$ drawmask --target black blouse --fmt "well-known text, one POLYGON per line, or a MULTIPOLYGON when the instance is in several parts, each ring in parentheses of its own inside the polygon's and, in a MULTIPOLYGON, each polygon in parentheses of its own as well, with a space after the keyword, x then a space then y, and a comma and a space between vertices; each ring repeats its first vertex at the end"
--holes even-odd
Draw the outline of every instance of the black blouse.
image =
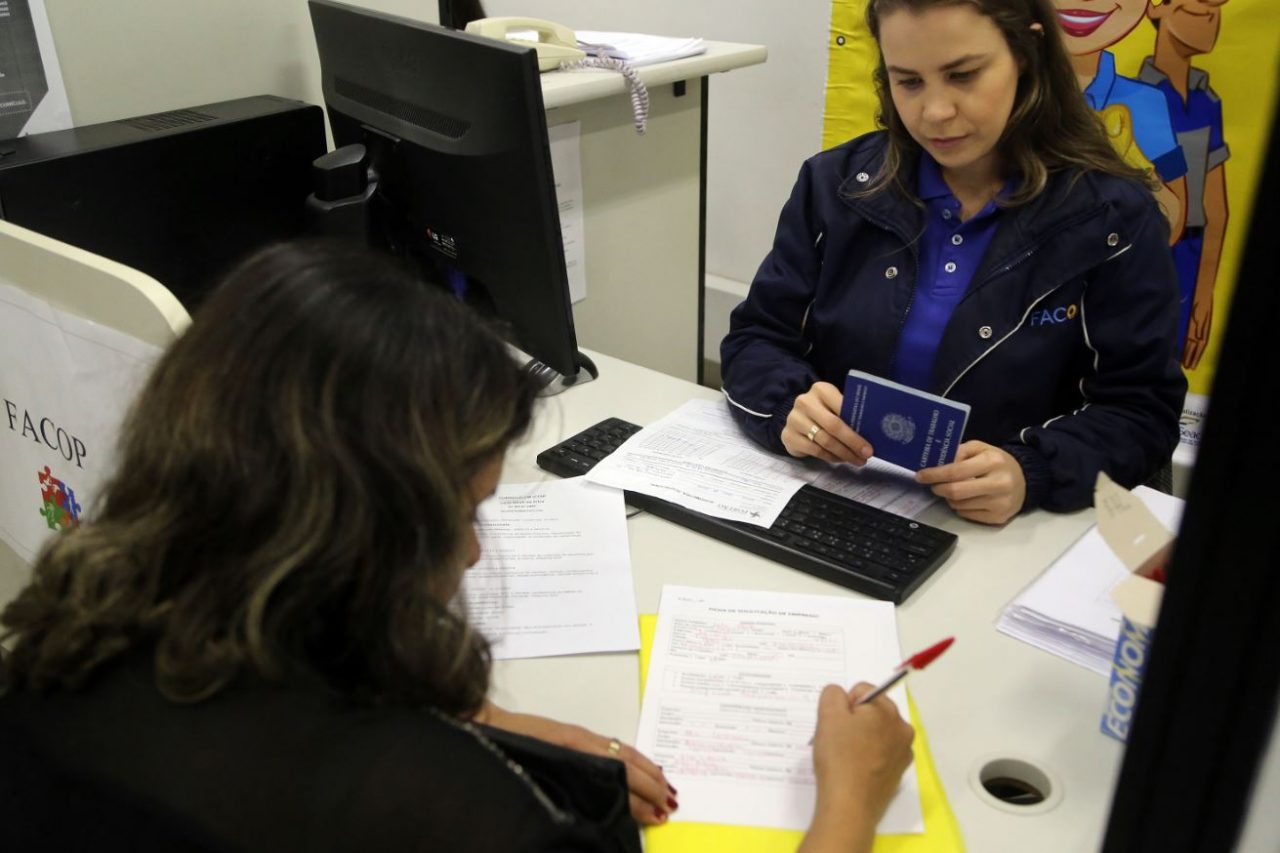
POLYGON ((6 848, 27 850, 406 851, 596 851, 617 849, 620 826, 624 849, 638 849, 638 834, 627 813, 627 794, 622 766, 608 761, 606 785, 596 785, 592 806, 596 813, 584 819, 560 772, 538 780, 561 757, 573 762, 578 754, 519 738, 535 745, 534 767, 526 771, 509 735, 466 726, 420 710, 355 706, 316 688, 240 682, 197 704, 174 704, 157 693, 147 656, 139 655, 104 670, 83 691, 0 695, 0 820, 6 848))

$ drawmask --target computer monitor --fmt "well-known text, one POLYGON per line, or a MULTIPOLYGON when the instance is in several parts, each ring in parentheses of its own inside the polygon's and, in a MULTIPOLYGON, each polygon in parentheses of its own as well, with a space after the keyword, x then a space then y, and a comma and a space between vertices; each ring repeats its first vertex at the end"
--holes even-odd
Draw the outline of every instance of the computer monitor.
POLYGON ((365 207, 368 241, 417 262, 428 279, 449 287, 483 312, 495 315, 552 391, 596 376, 595 367, 577 348, 539 75, 534 50, 325 0, 311 0, 310 9, 320 60, 323 92, 335 146, 353 152, 338 168, 346 168, 358 156, 369 184, 345 189, 365 207))
MULTIPOLYGON (((1280 755, 1275 739, 1280 696, 1280 542, 1276 532, 1280 467, 1276 451, 1275 391, 1280 373, 1280 351, 1273 331, 1280 309, 1275 232, 1280 223, 1269 202, 1280 192, 1280 121, 1273 119, 1269 148, 1258 153, 1262 171, 1204 427, 1150 655, 1113 802, 1103 851, 1121 853, 1235 850, 1245 821, 1276 824, 1275 805, 1254 792, 1265 754, 1280 755)), ((1275 850, 1275 830, 1263 849, 1275 850)))

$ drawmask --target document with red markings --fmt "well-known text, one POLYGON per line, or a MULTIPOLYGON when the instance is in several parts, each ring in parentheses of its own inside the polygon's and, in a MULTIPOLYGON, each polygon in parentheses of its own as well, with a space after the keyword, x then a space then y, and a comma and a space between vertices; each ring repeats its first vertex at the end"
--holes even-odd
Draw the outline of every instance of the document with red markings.
MULTIPOLYGON (((681 807, 670 820, 804 830, 812 817, 815 795, 809 739, 813 736, 819 692, 830 682, 848 687, 859 681, 877 682, 895 670, 902 658, 892 603, 840 597, 668 586, 663 589, 636 745, 659 765, 680 793, 681 807)), ((924 831, 915 767, 911 767, 877 831, 881 833, 919 833, 924 831)), ((908 712, 903 686, 887 692, 905 718, 908 712)))

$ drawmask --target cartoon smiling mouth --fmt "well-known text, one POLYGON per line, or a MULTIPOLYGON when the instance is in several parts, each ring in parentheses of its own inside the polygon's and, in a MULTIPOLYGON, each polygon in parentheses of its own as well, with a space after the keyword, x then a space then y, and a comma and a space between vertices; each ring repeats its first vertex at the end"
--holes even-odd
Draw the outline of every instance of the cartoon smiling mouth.
POLYGON ((1081 37, 1088 36, 1099 28, 1110 17, 1114 10, 1101 13, 1087 10, 1073 9, 1071 10, 1058 10, 1057 14, 1062 28, 1067 35, 1073 37, 1081 37))

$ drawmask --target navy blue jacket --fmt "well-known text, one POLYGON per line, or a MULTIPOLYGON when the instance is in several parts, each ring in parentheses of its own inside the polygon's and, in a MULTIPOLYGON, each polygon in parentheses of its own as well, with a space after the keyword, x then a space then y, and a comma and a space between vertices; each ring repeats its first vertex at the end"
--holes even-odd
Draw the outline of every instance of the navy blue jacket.
MULTIPOLYGON (((1088 506, 1099 469, 1127 487, 1142 483, 1168 462, 1178 439, 1178 420, 1186 386, 1176 355, 1177 282, 1166 240, 1167 226, 1151 194, 1134 182, 1102 174, 1058 172, 1034 201, 1006 210, 970 286, 942 335, 929 391, 972 405, 965 437, 1003 447, 1020 461, 1027 483, 1026 508, 1041 506, 1062 512, 1088 506)), ((899 336, 915 292, 924 210, 891 186, 868 197, 852 198, 878 171, 886 144, 884 133, 872 133, 808 159, 781 214, 773 249, 763 262, 746 299, 734 312, 721 351, 725 392, 734 415, 756 442, 784 454, 780 435, 796 397, 820 379, 842 388, 849 368, 892 378, 899 336)), ((905 186, 916 186, 914 173, 905 175, 905 186)))

